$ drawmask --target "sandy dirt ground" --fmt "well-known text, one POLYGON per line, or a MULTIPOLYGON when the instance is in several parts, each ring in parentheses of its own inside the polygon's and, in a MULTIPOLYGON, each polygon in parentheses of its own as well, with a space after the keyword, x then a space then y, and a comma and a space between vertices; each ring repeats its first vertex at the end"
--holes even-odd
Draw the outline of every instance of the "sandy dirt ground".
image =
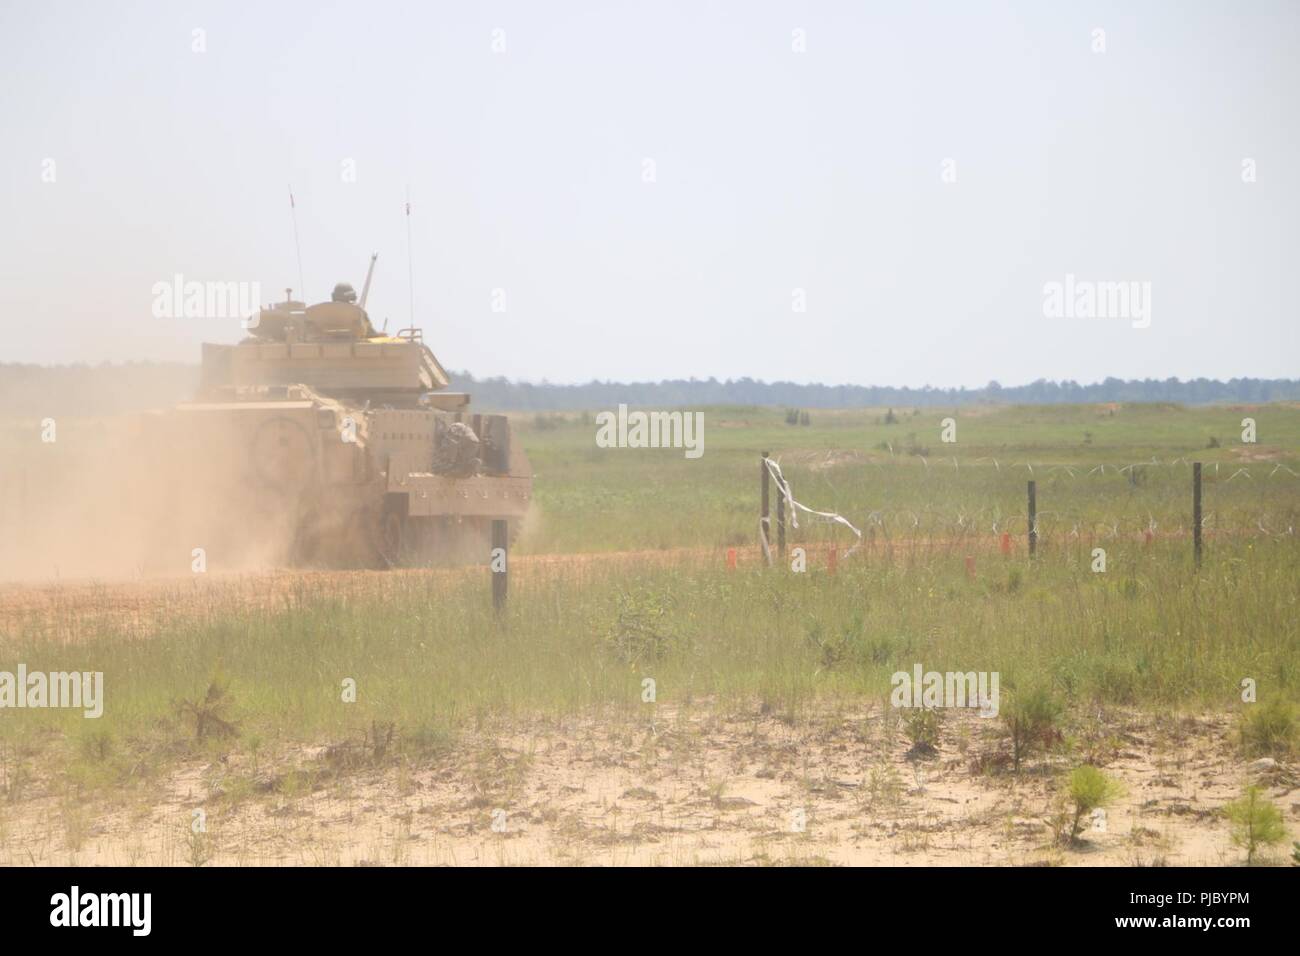
POLYGON ((1300 822, 1296 771, 1286 764, 1254 765, 1236 755, 1226 718, 1217 716, 1155 717, 1128 712, 1099 713, 1080 739, 1089 757, 1122 783, 1125 792, 1102 817, 1088 819, 1081 842, 1065 846, 1056 838, 1065 758, 1036 756, 1018 775, 1011 772, 997 723, 967 711, 947 719, 936 755, 913 755, 895 720, 877 708, 828 712, 788 720, 762 711, 721 713, 704 703, 682 711, 648 705, 645 718, 576 719, 482 732, 422 761, 374 759, 360 742, 343 742, 264 760, 260 768, 236 757, 181 764, 150 793, 73 806, 38 788, 23 802, 0 807, 0 864, 559 865, 1217 865, 1243 861, 1220 810, 1250 780, 1261 784, 1282 809, 1293 840, 1300 822))
MULTIPOLYGON (((481 865, 708 865, 712 864, 949 865, 1210 865, 1242 862, 1221 807, 1254 781, 1282 808, 1292 840, 1300 837, 1297 768, 1285 763, 1263 766, 1240 757, 1227 715, 1158 715, 1112 710, 1075 718, 1073 755, 1034 756, 1020 774, 1012 773, 1001 723, 964 711, 949 714, 934 755, 912 754, 896 713, 874 702, 790 716, 700 702, 685 710, 648 704, 643 712, 488 727, 418 759, 378 753, 363 740, 331 741, 295 752, 173 761, 162 776, 116 796, 101 793, 71 802, 56 780, 33 780, 19 800, 0 804, 0 865, 96 864, 481 865), (1066 769, 1087 760, 1120 781, 1124 794, 1071 845, 1057 839, 1066 769)), ((0 634, 63 641, 92 640, 109 625, 148 636, 164 621, 243 606, 289 608, 321 597, 375 596, 411 587, 450 588, 485 569, 432 571, 265 572, 107 583, 78 581, 0 585, 0 634)), ((576 560, 724 564, 722 550, 516 557, 517 578, 574 572, 576 560)), ((741 567, 760 562, 756 549, 740 549, 741 567)))

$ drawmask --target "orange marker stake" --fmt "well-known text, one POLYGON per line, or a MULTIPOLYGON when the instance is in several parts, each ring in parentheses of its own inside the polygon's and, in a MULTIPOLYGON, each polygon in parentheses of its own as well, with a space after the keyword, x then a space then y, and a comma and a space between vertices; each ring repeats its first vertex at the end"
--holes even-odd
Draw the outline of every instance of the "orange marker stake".
POLYGON ((1005 531, 1001 536, 1000 548, 1003 555, 1009 555, 1011 552, 1011 535, 1005 531))
POLYGON ((726 554, 726 566, 728 570, 735 570, 737 566, 737 552, 735 548, 728 548, 726 554))

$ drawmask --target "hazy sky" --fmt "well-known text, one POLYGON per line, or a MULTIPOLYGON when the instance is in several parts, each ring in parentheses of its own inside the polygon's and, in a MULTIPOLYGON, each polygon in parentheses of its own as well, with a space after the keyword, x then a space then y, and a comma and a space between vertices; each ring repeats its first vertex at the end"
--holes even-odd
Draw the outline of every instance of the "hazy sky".
POLYGON ((415 320, 447 367, 556 382, 714 376, 899 385, 1018 384, 1038 378, 1297 376, 1298 297, 1292 288, 1300 252, 1300 2, 995 3, 737 2, 569 3, 0 2, 0 361, 69 362, 152 358, 197 361, 198 342, 238 340, 238 320, 154 317, 152 286, 179 273, 187 280, 260 283, 266 301, 299 284, 287 185, 294 185, 307 297, 319 301, 339 279, 361 285, 369 253, 380 252, 370 314, 406 326, 410 307, 403 201, 411 190, 415 320), (1076 280, 1150 283, 1150 327, 1119 318, 1047 318, 1043 284, 1076 280))

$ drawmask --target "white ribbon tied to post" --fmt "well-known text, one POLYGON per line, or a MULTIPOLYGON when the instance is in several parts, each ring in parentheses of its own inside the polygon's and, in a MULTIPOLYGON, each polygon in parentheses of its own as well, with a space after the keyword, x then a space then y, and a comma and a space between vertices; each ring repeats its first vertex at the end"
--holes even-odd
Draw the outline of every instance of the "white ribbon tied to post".
MULTIPOLYGON (((862 544, 862 533, 840 513, 817 511, 795 500, 789 491, 788 485, 783 476, 779 464, 771 458, 764 458, 769 472, 775 480, 778 492, 784 499, 788 507, 792 529, 799 529, 797 513, 801 511, 814 518, 840 524, 849 529, 857 537, 857 542, 845 553, 845 557, 852 555, 862 544)), ((765 560, 770 564, 771 560, 770 547, 762 519, 760 519, 760 540, 765 560)))

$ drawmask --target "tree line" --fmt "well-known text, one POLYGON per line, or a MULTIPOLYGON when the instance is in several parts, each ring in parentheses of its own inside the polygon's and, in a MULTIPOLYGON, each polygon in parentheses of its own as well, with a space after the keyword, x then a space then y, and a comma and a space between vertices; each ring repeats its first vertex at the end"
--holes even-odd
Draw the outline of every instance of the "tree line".
POLYGON ((899 387, 768 382, 747 378, 720 381, 714 378, 635 383, 595 382, 571 385, 513 382, 501 377, 479 379, 467 372, 452 372, 452 389, 472 393, 475 404, 498 409, 550 411, 610 408, 622 403, 633 406, 670 408, 727 405, 750 405, 829 409, 863 407, 953 406, 990 403, 1021 404, 1077 404, 1157 402, 1196 404, 1227 402, 1253 403, 1300 400, 1300 380, 1236 378, 1225 381, 1202 378, 1183 381, 1176 378, 1135 380, 1112 378, 1085 386, 1070 380, 1058 382, 1042 379, 1026 385, 1004 386, 994 381, 982 388, 899 387))
MULTIPOLYGON (((1026 385, 1003 386, 994 381, 981 388, 899 387, 768 382, 752 379, 681 379, 634 383, 592 381, 584 384, 518 383, 502 377, 478 378, 464 371, 450 373, 452 390, 469 392, 478 408, 523 411, 564 411, 609 409, 621 404, 654 408, 749 405, 820 409, 863 407, 947 407, 986 403, 1025 404, 1073 404, 1160 402, 1186 404, 1300 401, 1300 380, 1236 378, 1225 381, 1204 378, 1124 380, 1113 378, 1090 384, 1042 379, 1026 385)), ((191 399, 198 384, 198 366, 180 363, 139 362, 118 364, 44 366, 0 363, 0 417, 24 417, 110 415, 166 407, 191 399)))

